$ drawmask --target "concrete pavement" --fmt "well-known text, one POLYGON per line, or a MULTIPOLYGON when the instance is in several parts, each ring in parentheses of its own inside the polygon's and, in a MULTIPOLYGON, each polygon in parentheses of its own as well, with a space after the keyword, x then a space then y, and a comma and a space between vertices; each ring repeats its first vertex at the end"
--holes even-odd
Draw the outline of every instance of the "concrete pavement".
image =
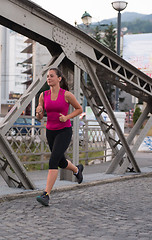
POLYGON ((42 206, 36 201, 35 196, 40 193, 45 186, 47 171, 31 172, 30 175, 39 190, 31 191, 16 189, 10 190, 0 178, 1 187, 0 206, 0 240, 20 240, 24 239, 37 240, 69 240, 67 239, 90 240, 151 240, 152 230, 152 213, 151 215, 152 205, 152 157, 152 153, 137 153, 136 158, 142 172, 141 174, 128 173, 122 176, 114 175, 108 175, 104 173, 105 169, 109 163, 85 167, 83 184, 78 185, 74 182, 62 181, 58 179, 50 197, 50 203, 49 207, 42 206))
MULTIPOLYGON (((152 152, 137 152, 136 156, 136 160, 140 168, 142 173, 141 174, 127 173, 124 175, 108 174, 104 174, 107 169, 110 162, 103 163, 99 164, 95 164, 90 166, 85 166, 84 171, 84 176, 83 185, 93 184, 98 183, 104 181, 112 181, 119 180, 123 178, 134 177, 138 175, 143 177, 143 174, 148 174, 152 173, 152 152)), ((33 194, 39 192, 41 192, 45 187, 47 176, 48 171, 46 170, 42 170, 40 171, 27 172, 29 176, 36 186, 37 189, 33 191, 34 190, 26 190, 18 188, 9 188, 6 183, 0 175, 0 202, 3 201, 4 197, 8 199, 17 197, 22 196, 25 194, 33 194)), ((67 189, 75 187, 81 187, 75 182, 67 181, 63 180, 59 180, 59 176, 53 188, 53 189, 58 190, 67 189)))

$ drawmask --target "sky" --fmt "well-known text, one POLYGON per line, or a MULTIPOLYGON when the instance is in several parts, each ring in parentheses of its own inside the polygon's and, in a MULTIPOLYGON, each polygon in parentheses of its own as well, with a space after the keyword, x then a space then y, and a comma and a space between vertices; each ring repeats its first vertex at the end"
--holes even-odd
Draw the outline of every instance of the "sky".
MULTIPOLYGON (((72 25, 74 25, 75 21, 79 24, 83 22, 82 21, 81 18, 85 11, 87 11, 92 17, 92 22, 97 22, 106 19, 117 17, 117 11, 113 9, 112 5, 112 1, 106 0, 73 0, 75 1, 69 0, 54 0, 56 1, 48 0, 30 0, 32 1, 39 5, 46 10, 54 15, 71 24, 72 25)), ((138 0, 128 0, 127 8, 120 13, 127 12, 135 12, 145 14, 152 14, 152 0, 146 0, 142 1, 138 0)))

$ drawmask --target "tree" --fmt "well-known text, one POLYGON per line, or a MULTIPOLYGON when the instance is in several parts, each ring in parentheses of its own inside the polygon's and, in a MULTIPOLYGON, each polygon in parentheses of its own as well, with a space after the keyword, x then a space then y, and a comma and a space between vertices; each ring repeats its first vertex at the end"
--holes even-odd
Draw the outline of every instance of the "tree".
POLYGON ((115 49, 116 34, 114 30, 114 27, 112 23, 109 24, 111 25, 107 26, 109 27, 105 29, 105 36, 103 40, 103 44, 107 47, 114 52, 116 52, 115 49))
POLYGON ((133 123, 135 124, 140 116, 142 112, 141 113, 141 109, 137 106, 133 115, 133 123))
POLYGON ((101 42, 100 30, 99 26, 96 26, 94 32, 94 37, 97 41, 101 42))
MULTIPOLYGON (((104 31, 105 35, 103 39, 101 41, 100 33, 98 32, 96 32, 100 29, 96 27, 95 32, 95 39, 97 40, 114 52, 115 52, 115 45, 116 33, 115 33, 113 24, 111 23, 104 31)), ((108 78, 108 73, 104 73, 106 72, 99 69, 98 74, 98 75, 101 80, 102 85, 106 95, 112 107, 113 109, 114 107, 114 97, 115 87, 109 83, 108 78)))

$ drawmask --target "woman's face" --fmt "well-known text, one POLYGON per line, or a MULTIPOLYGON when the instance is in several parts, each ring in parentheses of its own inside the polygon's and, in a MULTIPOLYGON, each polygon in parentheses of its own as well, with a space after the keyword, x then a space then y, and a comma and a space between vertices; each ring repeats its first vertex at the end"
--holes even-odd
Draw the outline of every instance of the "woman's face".
POLYGON ((58 77, 55 71, 53 70, 49 70, 47 74, 47 83, 50 87, 59 85, 60 81, 61 81, 61 77, 58 77))

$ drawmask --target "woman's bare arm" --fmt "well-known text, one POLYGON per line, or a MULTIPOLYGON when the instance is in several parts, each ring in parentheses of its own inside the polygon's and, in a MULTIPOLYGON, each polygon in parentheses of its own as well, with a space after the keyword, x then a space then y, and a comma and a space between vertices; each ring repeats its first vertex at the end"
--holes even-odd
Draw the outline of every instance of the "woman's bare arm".
POLYGON ((38 120, 41 120, 43 118, 44 112, 44 102, 43 91, 40 95, 39 99, 39 103, 36 109, 36 116, 38 120))
POLYGON ((73 118, 77 116, 83 112, 81 111, 83 111, 81 106, 75 97, 71 92, 67 91, 66 90, 65 96, 65 100, 74 107, 74 111, 71 113, 65 116, 62 114, 60 114, 60 121, 65 122, 69 119, 73 118))

